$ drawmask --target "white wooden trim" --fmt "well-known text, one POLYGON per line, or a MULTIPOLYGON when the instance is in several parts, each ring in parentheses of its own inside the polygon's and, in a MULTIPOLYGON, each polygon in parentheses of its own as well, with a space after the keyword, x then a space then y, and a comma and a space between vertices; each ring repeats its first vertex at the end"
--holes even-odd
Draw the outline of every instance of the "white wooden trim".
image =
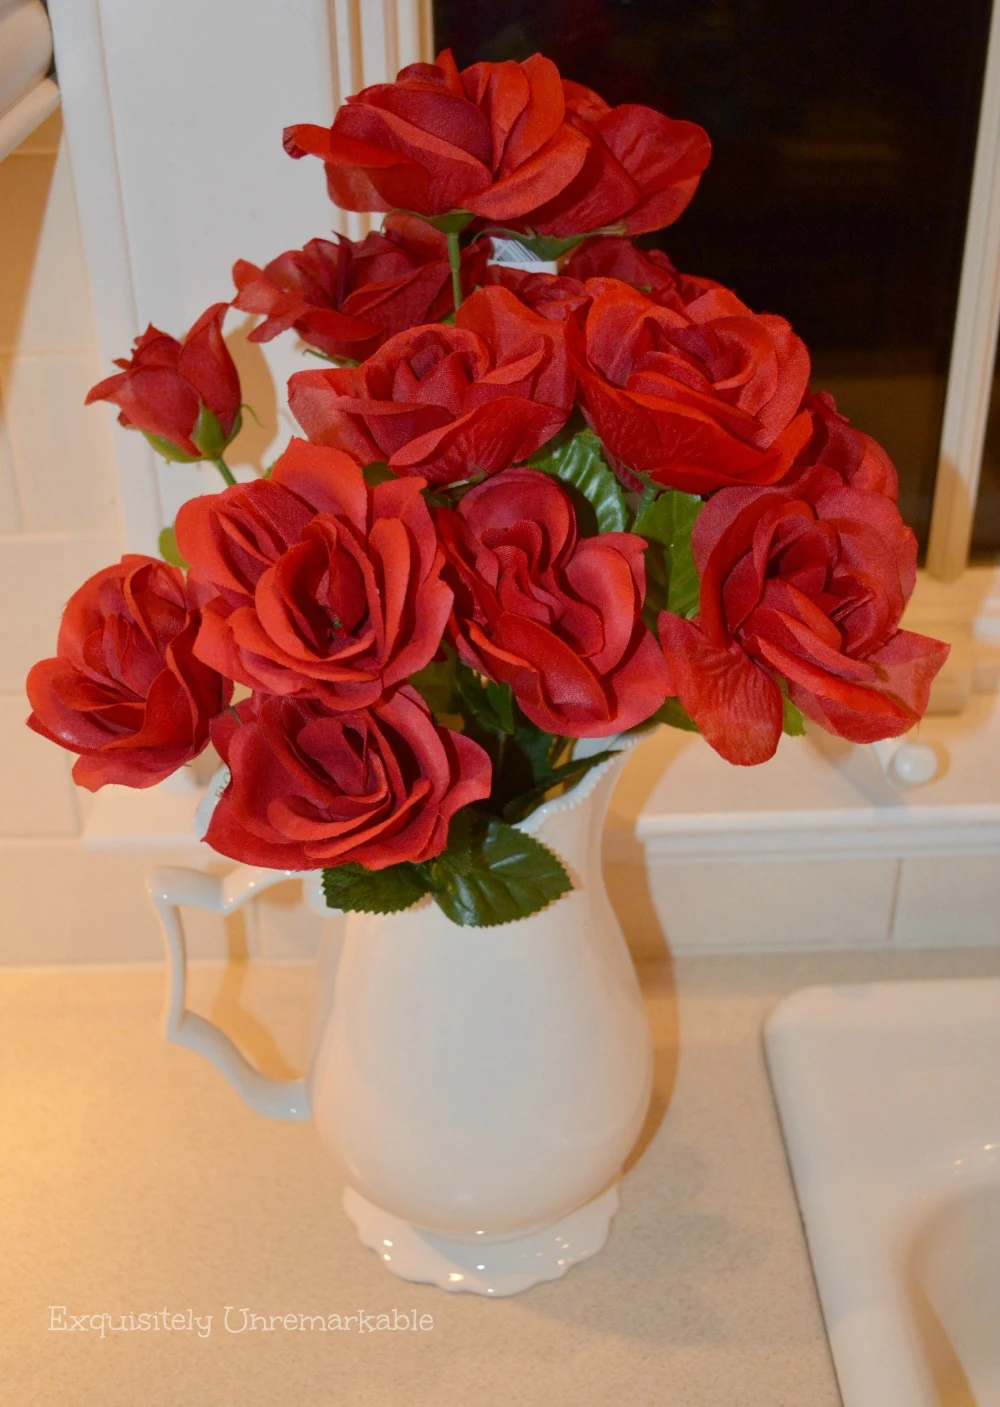
MULTIPOLYGON (((365 86, 362 44, 361 0, 328 0, 328 16, 332 70, 332 84, 335 110, 351 95, 365 86)), ((334 228, 351 239, 362 239, 370 227, 368 214, 334 211, 334 228)), ((374 8, 380 12, 384 6, 377 3, 374 8)))
MULTIPOLYGON (((69 147, 80 226, 88 270, 101 362, 109 369, 114 358, 124 356, 140 331, 131 258, 126 230, 103 41, 99 0, 49 0, 67 141, 69 147)), ((116 434, 114 441, 122 532, 126 545, 133 551, 154 553, 163 519, 155 472, 155 455, 144 439, 135 433, 116 434)))
POLYGON ((1000 805, 981 805, 913 808, 891 812, 872 810, 784 812, 769 810, 732 815, 720 814, 702 817, 654 815, 640 818, 637 829, 649 865, 696 862, 843 860, 991 855, 1000 854, 1000 805))
MULTIPOLYGON (((433 58, 433 19, 432 0, 328 0, 328 18, 333 69, 333 87, 335 106, 339 106, 349 96, 372 84, 393 80, 400 68, 412 63, 433 58)), ((335 212, 335 229, 353 239, 360 239, 379 224, 379 216, 353 212, 335 212)))
POLYGON ((942 580, 954 580, 964 571, 967 564, 991 393, 1000 311, 1000 3, 993 6, 969 210, 927 560, 928 570, 942 580))
POLYGON ((60 99, 59 90, 53 79, 44 78, 0 117, 0 161, 8 155, 57 108, 60 99))

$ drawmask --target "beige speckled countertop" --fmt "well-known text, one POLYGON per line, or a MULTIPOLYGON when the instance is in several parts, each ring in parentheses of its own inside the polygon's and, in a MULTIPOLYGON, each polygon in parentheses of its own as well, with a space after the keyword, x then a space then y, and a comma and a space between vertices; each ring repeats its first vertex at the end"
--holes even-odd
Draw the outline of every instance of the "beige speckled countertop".
MULTIPOLYGON (((845 953, 684 960, 651 964, 642 972, 659 1054, 658 1093, 644 1148, 624 1179, 622 1208, 605 1251, 560 1280, 495 1303, 397 1281, 359 1243, 339 1208, 339 1177, 309 1125, 269 1123, 245 1108, 217 1073, 188 1051, 165 1045, 158 1032, 163 976, 156 968, 0 972, 0 1399, 5 1407, 423 1407, 444 1402, 469 1407, 653 1407, 835 1407, 838 1396, 761 1054, 761 1020, 785 992, 813 982, 999 973, 1000 949, 982 951, 845 953), (225 1306, 238 1329, 244 1308, 261 1315, 411 1312, 432 1315, 433 1328, 414 1332, 226 1331, 225 1306), (210 1329, 66 1332, 49 1329, 53 1304, 70 1315, 168 1313, 212 1318, 210 1329)), ((212 1010, 273 1073, 286 1073, 303 1048, 312 972, 297 965, 245 971, 238 967, 196 969, 192 1004, 212 1010)))

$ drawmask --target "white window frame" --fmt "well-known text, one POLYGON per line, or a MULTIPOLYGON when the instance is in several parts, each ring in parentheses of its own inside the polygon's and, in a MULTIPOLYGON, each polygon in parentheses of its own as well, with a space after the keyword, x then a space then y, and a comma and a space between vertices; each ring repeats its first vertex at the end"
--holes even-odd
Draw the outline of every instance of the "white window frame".
POLYGON ((990 28, 962 268, 953 337, 927 557, 927 571, 939 581, 955 581, 967 568, 991 395, 1000 312, 1000 3, 994 3, 990 28))

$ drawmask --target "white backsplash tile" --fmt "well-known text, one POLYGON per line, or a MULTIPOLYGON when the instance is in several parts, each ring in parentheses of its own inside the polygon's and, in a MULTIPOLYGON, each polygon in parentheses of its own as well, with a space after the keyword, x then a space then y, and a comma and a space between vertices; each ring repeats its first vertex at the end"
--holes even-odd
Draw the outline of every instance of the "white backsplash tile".
MULTIPOLYGON (((2 393, 0 393, 0 533, 16 533, 21 530, 22 522, 12 455, 5 425, 2 393)), ((0 387, 3 382, 3 370, 0 364, 0 387)))
POLYGON ((38 659, 54 654, 60 617, 66 601, 88 576, 121 557, 118 538, 106 535, 86 537, 26 535, 0 538, 0 600, 5 608, 0 613, 0 693, 20 693, 29 667, 38 659))
POLYGON ((51 150, 25 151, 24 146, 0 164, 0 230, 4 255, 0 262, 0 349, 25 351, 83 349, 95 343, 95 332, 67 149, 63 140, 56 155, 51 150))
POLYGON ((79 814, 70 773, 73 756, 26 728, 25 721, 30 709, 24 694, 0 696, 0 836, 71 836, 79 832, 79 814))
POLYGON ((974 946, 1000 943, 1000 859, 995 855, 932 856, 903 862, 893 930, 893 943, 902 946, 940 947, 953 945, 974 946))
MULTIPOLYGON (((18 964, 161 961, 163 944, 154 912, 145 891, 146 874, 152 864, 195 864, 202 869, 211 852, 205 851, 203 860, 197 852, 85 851, 77 839, 0 840, 0 891, 4 898, 4 922, 0 934, 0 962, 18 964)), ((243 950, 242 927, 212 914, 198 914, 189 931, 189 955, 193 958, 223 957, 243 950)))
MULTIPOLYGON (((87 275, 61 114, 55 113, 0 165, 0 601, 0 848, 4 913, 3 956, 23 961, 102 952, 101 932, 91 933, 80 905, 93 910, 95 930, 108 922, 100 906, 118 902, 99 861, 89 873, 75 838, 80 828, 81 798, 69 777, 73 756, 29 731, 23 723, 30 709, 22 688, 30 664, 53 652, 64 602, 90 574, 120 557, 117 499, 107 416, 82 407, 87 389, 101 376, 87 275)), ((116 951, 130 950, 124 909, 116 951)))
POLYGON ((117 527, 117 501, 108 424, 99 407, 86 407, 83 403, 88 390, 100 374, 91 351, 18 355, 5 363, 3 393, 7 427, 25 532, 114 532, 117 527))
POLYGON ((887 944, 899 863, 893 859, 874 860, 693 862, 651 863, 648 878, 650 896, 670 949, 676 952, 794 949, 824 947, 848 948, 887 944))

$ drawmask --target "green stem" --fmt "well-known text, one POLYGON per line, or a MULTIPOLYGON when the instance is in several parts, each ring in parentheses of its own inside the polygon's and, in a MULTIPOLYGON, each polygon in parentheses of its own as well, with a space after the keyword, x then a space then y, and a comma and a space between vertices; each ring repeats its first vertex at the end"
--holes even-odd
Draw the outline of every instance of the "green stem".
POLYGON ((507 733, 500 733, 498 739, 497 755, 494 767, 494 770, 498 777, 502 773, 506 749, 507 737, 507 733))
POLYGON ((461 254, 458 233, 448 232, 446 236, 449 261, 451 268, 453 295, 456 312, 463 301, 461 281, 461 254))
POLYGON ((221 455, 211 461, 219 471, 224 480, 227 485, 232 486, 237 482, 221 455))

